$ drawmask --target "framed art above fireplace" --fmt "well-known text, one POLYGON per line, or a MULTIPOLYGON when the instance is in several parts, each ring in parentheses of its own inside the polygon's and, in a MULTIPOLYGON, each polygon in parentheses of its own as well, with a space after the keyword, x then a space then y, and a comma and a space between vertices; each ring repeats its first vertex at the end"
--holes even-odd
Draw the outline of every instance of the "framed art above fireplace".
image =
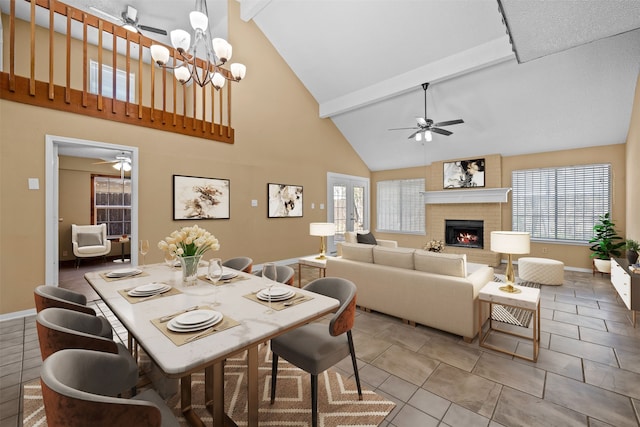
POLYGON ((474 159, 462 160, 451 162, 443 162, 443 189, 460 188, 485 187, 485 158, 480 159, 474 159))

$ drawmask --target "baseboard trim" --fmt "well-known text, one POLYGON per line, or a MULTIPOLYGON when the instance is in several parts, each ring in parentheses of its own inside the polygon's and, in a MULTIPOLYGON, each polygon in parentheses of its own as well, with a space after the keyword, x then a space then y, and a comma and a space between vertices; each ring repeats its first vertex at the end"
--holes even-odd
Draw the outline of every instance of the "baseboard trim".
POLYGON ((34 308, 32 309, 24 310, 16 312, 14 312, 3 314, 0 315, 0 322, 2 321, 23 318, 36 315, 36 309, 34 308))

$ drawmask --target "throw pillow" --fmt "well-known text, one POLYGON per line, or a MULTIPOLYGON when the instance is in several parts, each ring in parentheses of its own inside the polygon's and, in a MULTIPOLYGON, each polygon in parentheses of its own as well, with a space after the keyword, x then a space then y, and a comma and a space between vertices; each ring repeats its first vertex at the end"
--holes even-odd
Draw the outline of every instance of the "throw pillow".
POLYGON ((369 233, 365 234, 358 233, 357 236, 357 242, 360 243, 364 244, 377 245, 377 242, 375 238, 370 231, 369 233))
POLYGON ((77 241, 79 247, 90 246, 99 246, 103 245, 101 233, 77 233, 77 241))

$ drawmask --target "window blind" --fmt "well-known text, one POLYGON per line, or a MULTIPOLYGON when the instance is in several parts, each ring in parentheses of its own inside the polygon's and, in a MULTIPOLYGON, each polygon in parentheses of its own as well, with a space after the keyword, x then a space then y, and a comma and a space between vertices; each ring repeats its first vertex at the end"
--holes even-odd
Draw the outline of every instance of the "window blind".
POLYGON ((425 179, 407 179, 405 180, 397 180, 379 181, 377 184, 377 231, 424 234, 425 230, 425 204, 421 193, 425 188, 425 179))
POLYGON ((598 222, 598 216, 610 211, 611 164, 594 164, 554 168, 518 170, 512 172, 512 227, 514 231, 530 232, 532 239, 544 239, 582 242, 586 242, 593 237, 593 226, 598 222))

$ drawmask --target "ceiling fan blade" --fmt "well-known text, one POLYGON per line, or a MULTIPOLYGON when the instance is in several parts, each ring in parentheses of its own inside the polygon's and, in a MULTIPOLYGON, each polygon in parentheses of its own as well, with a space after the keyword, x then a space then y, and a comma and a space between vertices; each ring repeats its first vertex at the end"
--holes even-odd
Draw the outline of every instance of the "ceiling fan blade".
POLYGON ((143 25, 138 25, 137 28, 143 31, 146 31, 155 33, 163 35, 167 35, 167 31, 165 30, 153 27, 151 27, 143 25))
POLYGON ((417 117, 416 119, 419 126, 423 127, 427 126, 427 122, 425 118, 421 117, 417 117))
POLYGON ((408 138, 409 139, 414 139, 416 134, 417 134, 422 131, 421 129, 411 134, 408 138))
POLYGON ((91 163, 95 165, 102 164, 111 164, 119 162, 121 160, 114 160, 112 161, 106 161, 91 163))
POLYGON ((429 130, 435 133, 441 134, 447 136, 451 135, 452 133, 450 131, 434 127, 433 127, 429 130))
POLYGON ((453 120, 436 123, 432 126, 447 126, 452 125, 465 123, 464 122, 462 119, 455 119, 457 120, 453 120))
POLYGON ((114 21, 119 22, 123 22, 122 19, 123 18, 117 17, 109 13, 103 11, 93 6, 90 6, 89 9, 102 15, 109 18, 114 21))
POLYGON ((417 129, 421 129, 418 127, 405 127, 401 128, 391 128, 387 130, 400 130, 417 129))

